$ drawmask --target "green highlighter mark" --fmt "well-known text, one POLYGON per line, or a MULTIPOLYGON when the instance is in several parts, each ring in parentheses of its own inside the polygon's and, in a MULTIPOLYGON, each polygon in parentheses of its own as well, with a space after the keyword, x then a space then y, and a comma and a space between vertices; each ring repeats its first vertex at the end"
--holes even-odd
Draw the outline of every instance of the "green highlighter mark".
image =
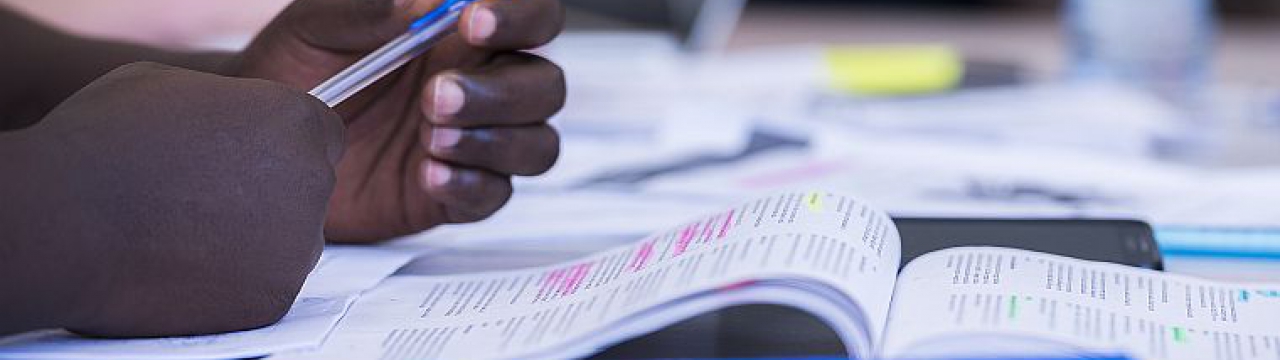
POLYGON ((1173 327, 1172 329, 1174 341, 1178 343, 1189 343, 1185 329, 1178 327, 1173 327))
POLYGON ((1009 319, 1015 319, 1017 316, 1017 310, 1018 300, 1016 296, 1012 296, 1008 299, 1010 300, 1009 307, 1008 315, 1009 319))

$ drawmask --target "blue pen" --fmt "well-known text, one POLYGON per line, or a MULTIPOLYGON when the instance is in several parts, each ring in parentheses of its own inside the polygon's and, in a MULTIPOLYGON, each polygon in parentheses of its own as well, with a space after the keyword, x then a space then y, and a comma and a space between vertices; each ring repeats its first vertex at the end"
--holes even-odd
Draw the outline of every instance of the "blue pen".
POLYGON ((453 33, 464 9, 478 0, 445 0, 441 5, 414 22, 407 32, 378 49, 310 91, 311 95, 321 100, 331 107, 335 107, 358 92, 417 57, 433 46, 443 38, 453 33))

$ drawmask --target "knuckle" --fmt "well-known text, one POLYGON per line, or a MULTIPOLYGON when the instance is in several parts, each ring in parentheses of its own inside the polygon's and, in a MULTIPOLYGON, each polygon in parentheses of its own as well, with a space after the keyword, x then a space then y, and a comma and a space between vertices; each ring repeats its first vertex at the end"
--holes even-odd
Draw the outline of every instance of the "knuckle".
POLYGON ((500 131, 495 129, 485 128, 480 129, 474 129, 469 131, 470 135, 463 137, 463 141, 471 143, 477 148, 491 148, 495 146, 512 143, 514 138, 510 131, 500 131))
POLYGON ((546 13, 543 19, 547 19, 543 32, 540 34, 538 43, 534 46, 540 46, 552 42, 563 30, 566 23, 566 11, 560 1, 556 0, 545 0, 545 4, 542 7, 546 13))
POLYGON ((118 67, 110 72, 110 74, 126 76, 133 75, 138 75, 161 70, 170 69, 170 67, 162 64, 151 62, 133 62, 118 67))
POLYGON ((253 88, 252 94, 259 99, 258 103, 269 108, 284 120, 301 120, 322 117, 325 112, 321 111, 321 106, 318 102, 308 96, 281 84, 264 80, 248 80, 248 84, 253 88))
POLYGON ((473 205, 466 207, 450 207, 448 215, 451 223, 469 223, 482 221, 491 217, 510 201, 512 194, 510 187, 510 181, 506 180, 506 190, 501 190, 494 193, 479 197, 473 201, 468 203, 473 205))
POLYGON ((547 60, 552 78, 549 82, 551 90, 552 100, 551 112, 548 117, 560 112, 566 106, 567 100, 568 84, 566 75, 564 69, 559 65, 547 60))
POLYGON ((262 295, 260 299, 242 309, 244 315, 239 325, 244 329, 258 328, 270 325, 275 323, 282 319, 289 311, 297 294, 298 290, 290 291, 275 291, 262 295))
POLYGON ((533 176, 542 175, 550 171, 555 166, 559 159, 561 150, 561 139, 558 132, 553 129, 548 129, 548 138, 544 150, 538 153, 541 154, 539 161, 531 162, 537 164, 534 168, 528 175, 533 176))
POLYGON ((173 96, 171 90, 175 79, 166 78, 164 72, 180 73, 172 68, 161 64, 146 62, 136 62, 119 66, 102 76, 94 80, 84 91, 94 92, 99 95, 109 95, 116 99, 126 96, 116 87, 127 87, 129 92, 138 93, 145 93, 151 96, 169 98, 173 96))
POLYGON ((560 137, 551 127, 547 127, 533 134, 528 145, 519 147, 519 152, 514 157, 520 160, 514 174, 522 176, 538 176, 550 171, 558 160, 560 149, 560 137))
POLYGON ((276 83, 260 80, 250 80, 246 85, 244 93, 252 98, 240 103, 259 108, 244 110, 250 114, 262 114, 248 120, 256 123, 252 128, 259 133, 253 136, 262 138, 261 142, 273 155, 298 160, 302 158, 312 160, 288 164, 305 167, 311 170, 326 173, 330 171, 330 157, 336 157, 335 150, 339 150, 344 131, 340 116, 321 102, 305 94, 276 83))
POLYGON ((482 221, 488 218, 488 215, 485 215, 478 212, 460 209, 450 207, 448 213, 449 223, 462 224, 482 221))
POLYGON ((489 163, 495 158, 497 149, 510 142, 510 135, 503 131, 498 131, 491 129, 473 129, 464 131, 456 146, 444 148, 445 155, 456 160, 474 163, 489 163))

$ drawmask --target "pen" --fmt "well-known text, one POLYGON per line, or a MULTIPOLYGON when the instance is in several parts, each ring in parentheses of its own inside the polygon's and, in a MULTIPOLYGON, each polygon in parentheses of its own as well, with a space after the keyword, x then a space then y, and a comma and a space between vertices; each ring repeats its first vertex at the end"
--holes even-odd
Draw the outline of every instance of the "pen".
POLYGON ((324 82, 308 93, 319 99, 331 107, 335 107, 363 89, 402 66, 432 47, 441 39, 453 33, 464 9, 478 0, 445 0, 437 8, 415 21, 406 33, 396 38, 324 82))

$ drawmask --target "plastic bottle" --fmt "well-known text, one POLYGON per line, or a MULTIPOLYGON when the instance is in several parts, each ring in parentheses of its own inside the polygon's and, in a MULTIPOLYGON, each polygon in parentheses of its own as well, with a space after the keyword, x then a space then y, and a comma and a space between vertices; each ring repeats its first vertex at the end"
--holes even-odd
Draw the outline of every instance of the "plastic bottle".
POLYGON ((1071 79, 1117 81, 1148 90, 1178 106, 1192 105, 1198 102, 1210 80, 1216 24, 1213 0, 1067 0, 1065 10, 1066 22, 1071 59, 1071 79))

